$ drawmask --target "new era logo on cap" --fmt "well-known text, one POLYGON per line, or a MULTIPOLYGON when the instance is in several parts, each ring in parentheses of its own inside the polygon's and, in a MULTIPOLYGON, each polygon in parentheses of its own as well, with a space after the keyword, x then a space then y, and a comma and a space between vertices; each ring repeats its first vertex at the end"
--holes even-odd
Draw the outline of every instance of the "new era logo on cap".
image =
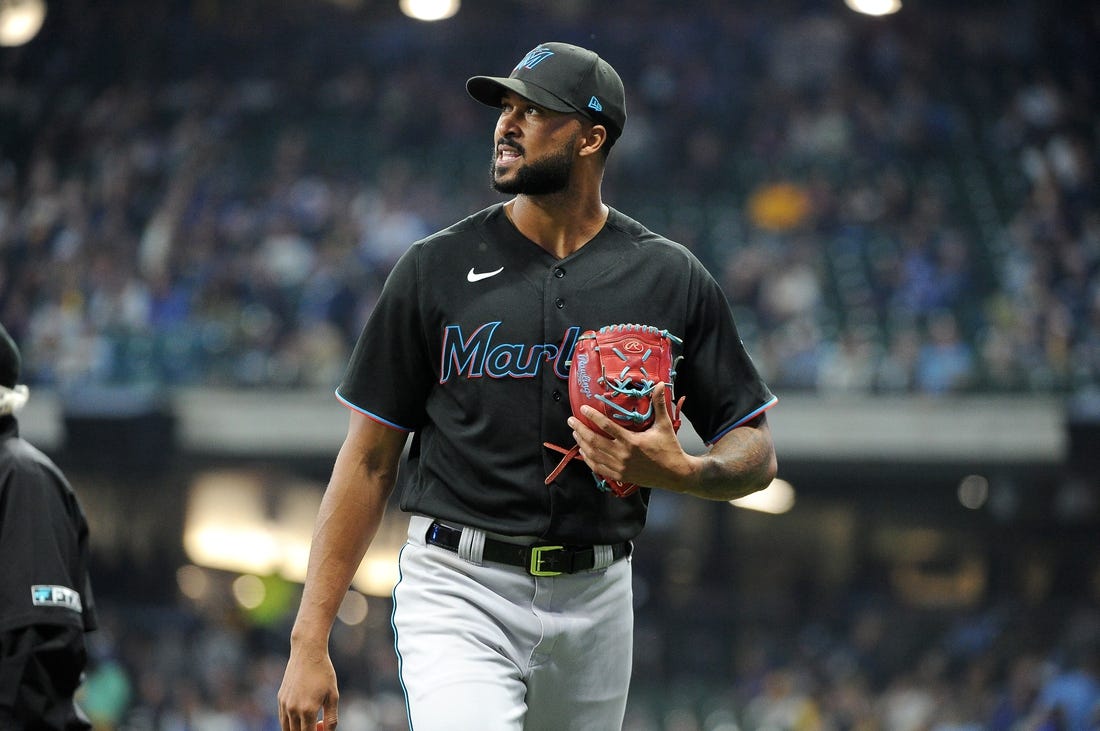
POLYGON ((592 109, 598 112, 603 112, 603 107, 595 96, 592 96, 589 101, 587 106, 592 109))

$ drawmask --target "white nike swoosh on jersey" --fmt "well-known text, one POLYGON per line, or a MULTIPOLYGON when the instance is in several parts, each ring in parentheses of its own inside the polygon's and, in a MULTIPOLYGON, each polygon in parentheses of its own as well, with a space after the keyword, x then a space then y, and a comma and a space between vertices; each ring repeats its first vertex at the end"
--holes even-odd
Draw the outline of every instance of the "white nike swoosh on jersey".
POLYGON ((467 282, 477 282, 494 276, 502 272, 504 268, 503 266, 494 271, 481 273, 475 273, 474 268, 471 268, 467 275, 467 282))

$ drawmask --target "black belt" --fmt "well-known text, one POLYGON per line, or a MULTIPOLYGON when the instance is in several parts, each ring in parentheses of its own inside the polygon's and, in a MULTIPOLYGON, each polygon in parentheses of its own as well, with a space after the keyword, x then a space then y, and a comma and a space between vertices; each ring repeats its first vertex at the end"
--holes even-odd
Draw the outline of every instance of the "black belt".
MULTIPOLYGON (((596 552, 594 546, 577 546, 540 544, 527 546, 493 539, 486 537, 482 554, 483 560, 520 567, 535 576, 552 576, 564 573, 569 574, 590 570, 595 566, 596 552)), ((462 528, 449 526, 436 521, 431 523, 425 535, 426 543, 454 552, 458 551, 462 528)), ((611 545, 613 561, 630 555, 633 545, 629 541, 611 545)))

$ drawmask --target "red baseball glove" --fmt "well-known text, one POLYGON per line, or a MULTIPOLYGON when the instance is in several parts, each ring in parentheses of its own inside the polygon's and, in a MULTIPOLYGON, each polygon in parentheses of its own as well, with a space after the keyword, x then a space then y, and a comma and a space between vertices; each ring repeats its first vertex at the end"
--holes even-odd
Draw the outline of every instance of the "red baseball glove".
MULTIPOLYGON (((672 354, 673 344, 681 344, 681 340, 667 331, 651 326, 632 324, 618 324, 584 332, 578 339, 569 366, 569 397, 573 415, 595 431, 605 436, 610 436, 581 414, 581 405, 589 405, 630 431, 644 431, 653 424, 654 412, 651 395, 657 384, 664 383, 665 406, 673 422, 674 429, 679 429, 682 398, 674 406, 673 388, 676 362, 680 359, 672 354)), ((639 488, 637 484, 609 479, 594 473, 597 487, 621 497, 629 496, 639 488)), ((568 449, 549 443, 543 443, 547 447, 563 454, 561 460, 544 482, 549 485, 573 459, 581 460, 578 445, 568 449)))

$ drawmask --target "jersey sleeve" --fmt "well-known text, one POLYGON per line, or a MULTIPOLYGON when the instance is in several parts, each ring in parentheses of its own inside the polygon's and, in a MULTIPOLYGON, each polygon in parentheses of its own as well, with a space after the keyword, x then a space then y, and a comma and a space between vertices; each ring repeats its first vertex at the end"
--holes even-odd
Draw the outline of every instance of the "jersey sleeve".
POLYGON ((742 341, 725 295, 717 283, 701 264, 696 264, 688 331, 683 339, 683 358, 677 370, 677 397, 686 396, 683 409, 696 431, 707 444, 713 444, 729 431, 752 420, 778 401, 761 378, 742 341))
POLYGON ((71 625, 84 630, 95 629, 97 622, 88 569, 89 554, 87 522, 79 502, 64 476, 39 453, 18 440, 10 440, 0 461, 0 555, 5 557, 0 563, 0 630, 37 625, 71 625), (20 452, 17 456, 10 452, 11 444, 20 452))
POLYGON ((380 296, 357 341, 343 379, 336 392, 337 398, 347 406, 391 427, 405 431, 415 431, 424 423, 425 405, 433 377, 425 343, 421 301, 420 271, 418 259, 421 247, 414 245, 402 256, 389 275, 380 296))

